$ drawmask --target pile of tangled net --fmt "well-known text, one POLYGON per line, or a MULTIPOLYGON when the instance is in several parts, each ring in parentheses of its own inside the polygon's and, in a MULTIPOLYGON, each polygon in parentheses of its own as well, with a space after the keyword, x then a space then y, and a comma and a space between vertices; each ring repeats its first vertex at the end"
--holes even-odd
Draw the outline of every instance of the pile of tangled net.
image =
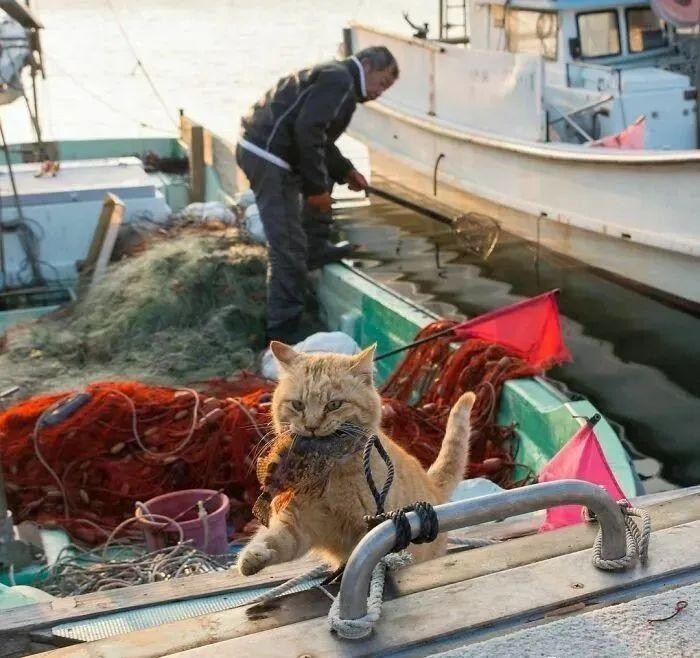
POLYGON ((38 322, 8 332, 0 359, 0 390, 16 385, 21 387, 21 396, 79 386, 91 381, 119 378, 173 385, 214 377, 226 377, 238 370, 255 366, 255 352, 252 346, 263 341, 266 259, 264 248, 248 241, 235 229, 215 233, 207 230, 175 227, 160 238, 150 238, 146 249, 111 266, 109 274, 91 286, 75 304, 38 322))
MULTIPOLYGON (((136 503, 172 491, 193 488, 222 489, 231 499, 232 519, 237 530, 245 527, 260 489, 254 464, 270 428, 270 398, 275 383, 244 372, 233 379, 208 381, 193 389, 180 390, 131 382, 101 382, 86 386, 87 402, 58 423, 46 426, 44 412, 67 394, 41 395, 16 405, 0 415, 0 458, 5 465, 8 499, 17 521, 28 520, 65 527, 76 538, 93 545, 103 540, 121 521, 133 515, 136 503)), ((437 456, 451 405, 463 391, 474 390, 478 396, 472 413, 473 437, 468 475, 484 475, 504 486, 513 486, 512 429, 495 425, 496 402, 502 385, 509 378, 532 376, 537 370, 510 354, 502 347, 475 340, 464 342, 454 352, 447 336, 412 349, 384 386, 384 430, 426 466, 437 456)), ((423 329, 419 338, 448 327, 450 323, 438 322, 423 329)))
MULTIPOLYGON (((487 477, 505 489, 521 486, 532 478, 513 480, 515 444, 514 428, 496 424, 497 406, 502 386, 507 380, 533 376, 541 373, 541 369, 534 367, 502 346, 480 340, 468 340, 453 348, 454 338, 447 334, 411 349, 380 390, 384 398, 383 429, 418 459, 425 468, 437 458, 450 410, 459 397, 466 391, 473 391, 477 396, 471 415, 470 451, 467 477, 487 477)), ((417 341, 456 325, 454 321, 442 320, 424 327, 416 337, 417 341)))
POLYGON ((111 545, 109 557, 103 547, 89 551, 69 552, 60 556, 42 575, 38 586, 52 595, 62 597, 168 580, 179 577, 225 570, 232 566, 236 558, 232 555, 213 556, 194 548, 189 540, 172 546, 149 552, 132 543, 120 550, 118 546, 111 545))

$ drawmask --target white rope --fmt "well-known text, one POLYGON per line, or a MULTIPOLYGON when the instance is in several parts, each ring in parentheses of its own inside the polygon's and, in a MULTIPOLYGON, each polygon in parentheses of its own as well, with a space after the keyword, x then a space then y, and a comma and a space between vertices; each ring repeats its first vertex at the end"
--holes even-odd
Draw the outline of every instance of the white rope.
POLYGON ((448 536, 448 543, 463 549, 473 549, 502 543, 501 540, 488 538, 461 538, 454 536, 448 536))
POLYGON ((633 567, 638 559, 641 565, 647 564, 649 543, 651 531, 651 520, 648 512, 642 509, 629 507, 624 503, 620 503, 620 507, 624 516, 626 545, 626 554, 618 559, 602 559, 602 529, 599 530, 593 545, 593 565, 599 569, 608 570, 619 570, 633 567), (642 531, 636 524, 632 517, 639 517, 642 521, 642 531))
POLYGON ((367 612, 363 617, 356 619, 341 619, 339 609, 339 597, 336 597, 328 613, 328 622, 331 629, 344 639, 358 640, 368 637, 372 632, 376 623, 380 619, 385 580, 387 570, 395 570, 409 564, 412 559, 411 555, 405 552, 395 554, 389 554, 380 561, 373 570, 367 602, 367 612))
POLYGON ((299 585, 322 576, 326 576, 329 572, 329 568, 326 564, 321 564, 307 572, 291 579, 261 594, 247 603, 247 605, 260 604, 279 597, 295 587, 299 585))

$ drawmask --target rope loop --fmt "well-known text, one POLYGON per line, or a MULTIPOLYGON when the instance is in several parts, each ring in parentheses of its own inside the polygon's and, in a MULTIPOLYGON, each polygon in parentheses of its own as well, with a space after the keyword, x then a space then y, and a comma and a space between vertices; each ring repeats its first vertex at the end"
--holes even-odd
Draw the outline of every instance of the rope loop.
POLYGON ((651 532, 651 521, 649 513, 644 509, 631 507, 626 501, 619 501, 618 503, 624 516, 626 545, 626 552, 623 557, 616 559, 602 559, 602 529, 599 530, 593 545, 593 566, 603 570, 620 570, 634 567, 638 560, 643 567, 648 562, 648 551, 651 532), (642 523, 641 531, 633 517, 640 518, 642 523))
POLYGON ((394 478, 394 466, 392 461, 377 435, 371 435, 366 443, 363 452, 363 463, 364 473, 369 487, 375 502, 377 515, 384 513, 384 505, 394 478), (377 488, 372 474, 371 465, 371 453, 373 448, 375 448, 384 462, 387 468, 387 476, 380 494, 377 488))
POLYGON ((367 605, 367 612, 364 616, 357 619, 341 619, 339 609, 339 597, 335 598, 328 614, 328 622, 331 629, 344 639, 359 640, 366 638, 371 634, 381 614, 383 594, 387 570, 393 571, 409 564, 412 558, 407 552, 387 554, 374 568, 372 575, 367 605))

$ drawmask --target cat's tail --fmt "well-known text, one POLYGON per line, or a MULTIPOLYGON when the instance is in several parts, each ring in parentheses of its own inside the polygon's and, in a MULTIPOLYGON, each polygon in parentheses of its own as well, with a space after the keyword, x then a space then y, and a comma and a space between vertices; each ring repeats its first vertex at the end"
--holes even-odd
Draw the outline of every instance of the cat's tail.
POLYGON ((475 393, 467 392, 460 397, 451 410, 440 452, 428 471, 428 475, 439 490, 442 503, 448 499, 459 482, 463 479, 469 457, 470 415, 475 399, 475 393))

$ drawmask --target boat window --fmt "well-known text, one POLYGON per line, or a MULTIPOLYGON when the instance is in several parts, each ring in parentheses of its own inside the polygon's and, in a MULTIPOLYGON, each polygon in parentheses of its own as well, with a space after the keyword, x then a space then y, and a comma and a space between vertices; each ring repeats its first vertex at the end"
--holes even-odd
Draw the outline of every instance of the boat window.
POLYGON ((581 52, 581 57, 590 58, 617 55, 621 53, 618 20, 618 16, 615 10, 578 14, 577 18, 581 52))
POLYGON ((506 17, 507 48, 509 52, 517 53, 538 54, 548 59, 556 60, 557 55, 557 45, 558 23, 557 14, 553 12, 541 12, 529 10, 507 9, 506 17))
POLYGON ((662 48, 668 46, 668 37, 663 23, 653 11, 648 7, 640 7, 636 8, 627 8, 626 15, 628 30, 628 44, 630 53, 637 53, 658 48, 662 48))

